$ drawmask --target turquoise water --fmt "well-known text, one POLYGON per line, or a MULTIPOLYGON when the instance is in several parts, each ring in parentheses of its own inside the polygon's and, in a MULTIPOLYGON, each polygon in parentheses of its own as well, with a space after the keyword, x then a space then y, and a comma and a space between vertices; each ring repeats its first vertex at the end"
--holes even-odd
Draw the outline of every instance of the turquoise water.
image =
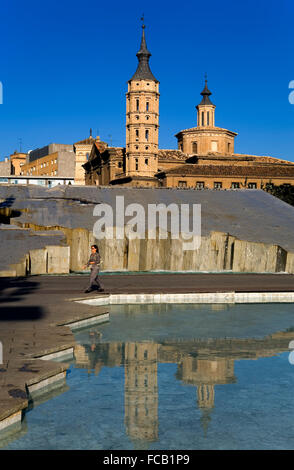
POLYGON ((289 361, 289 342, 294 339, 294 304, 193 305, 161 304, 153 305, 111 306, 110 322, 76 332, 75 360, 70 363, 65 387, 38 402, 26 413, 21 432, 0 443, 4 449, 162 449, 294 449, 294 367, 289 361))

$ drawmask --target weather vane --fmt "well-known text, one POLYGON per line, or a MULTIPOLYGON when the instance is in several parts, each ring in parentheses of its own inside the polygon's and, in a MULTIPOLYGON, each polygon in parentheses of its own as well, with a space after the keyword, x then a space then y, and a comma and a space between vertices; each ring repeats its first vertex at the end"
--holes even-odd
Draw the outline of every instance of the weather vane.
POLYGON ((145 28, 144 21, 144 13, 143 13, 141 18, 142 24, 142 28, 145 28))

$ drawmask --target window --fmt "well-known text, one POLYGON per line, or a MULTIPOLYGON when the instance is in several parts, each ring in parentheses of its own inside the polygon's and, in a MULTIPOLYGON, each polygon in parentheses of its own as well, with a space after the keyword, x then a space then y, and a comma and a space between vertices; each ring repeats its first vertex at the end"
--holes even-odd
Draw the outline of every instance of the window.
POLYGON ((149 139, 149 132, 148 128, 145 132, 145 139, 148 143, 149 139))
POLYGON ((207 126, 209 126, 209 110, 207 113, 207 126))
POLYGON ((192 145, 192 153, 193 153, 197 154, 198 152, 198 146, 197 142, 193 142, 192 145))
POLYGON ((137 150, 140 148, 136 145, 135 148, 137 150))
POLYGON ((240 187, 240 183, 238 182, 232 182, 231 188, 234 189, 239 189, 240 187))
POLYGON ((122 162, 118 162, 118 168, 122 168, 122 162))
POLYGON ((148 165, 148 159, 149 158, 145 159, 145 165, 148 165))
POLYGON ((182 188, 186 188, 187 186, 187 181, 178 181, 178 187, 182 188))
POLYGON ((232 143, 228 143, 228 152, 230 152, 231 144, 232 143))
POLYGON ((222 189, 222 182, 214 182, 214 189, 222 189))
POLYGON ((138 169, 138 160, 136 157, 135 161, 135 165, 136 163, 135 168, 137 171, 138 169))
POLYGON ((139 111, 139 99, 136 99, 136 110, 139 111))
POLYGON ((146 119, 147 120, 149 120, 149 116, 147 114, 146 119))
POLYGON ((217 152, 218 150, 218 141, 212 141, 211 144, 211 149, 213 152, 217 152))
POLYGON ((202 126, 204 126, 204 112, 201 113, 202 117, 201 120, 202 118, 202 126))
POLYGON ((139 120, 139 117, 140 116, 136 115, 136 119, 139 120))
POLYGON ((257 189, 257 183, 255 182, 252 182, 248 183, 248 189, 257 189))
POLYGON ((149 111, 149 102, 146 102, 146 111, 149 111))
POLYGON ((136 140, 137 142, 139 139, 139 131, 137 128, 135 132, 136 140))
POLYGON ((145 146, 145 150, 148 150, 150 148, 147 146, 145 146))
POLYGON ((204 189, 205 185, 203 181, 197 181, 196 184, 196 189, 204 189))

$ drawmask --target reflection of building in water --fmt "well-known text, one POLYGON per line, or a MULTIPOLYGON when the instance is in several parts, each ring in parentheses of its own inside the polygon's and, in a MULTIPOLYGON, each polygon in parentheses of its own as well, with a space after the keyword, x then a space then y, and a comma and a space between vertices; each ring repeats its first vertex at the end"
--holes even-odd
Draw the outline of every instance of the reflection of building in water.
POLYGON ((122 352, 123 348, 122 343, 96 343, 90 338, 92 343, 83 345, 77 344, 75 346, 74 353, 76 361, 75 367, 79 368, 88 369, 89 374, 94 370, 95 375, 98 375, 102 367, 107 365, 108 367, 120 366, 122 362, 122 352))
POLYGON ((235 305, 233 304, 228 304, 217 303, 213 304, 210 304, 210 307, 212 311, 222 311, 227 310, 231 307, 235 305))
POLYGON ((104 364, 104 362, 101 358, 97 357, 96 346, 95 344, 91 344, 81 345, 77 344, 74 349, 74 353, 76 361, 75 367, 84 369, 88 369, 88 375, 94 370, 95 375, 98 375, 100 371, 104 364))
POLYGON ((289 341, 294 338, 293 331, 279 332, 261 339, 244 339, 232 338, 181 340, 173 340, 164 342, 160 344, 148 342, 136 343, 124 343, 118 342, 104 343, 98 342, 94 343, 92 338, 87 345, 77 345, 75 349, 76 367, 83 367, 89 370, 99 371, 102 366, 114 367, 125 365, 125 420, 126 432, 138 448, 143 448, 158 438, 158 398, 157 363, 171 363, 178 364, 176 378, 182 381, 184 385, 193 385, 197 387, 197 407, 202 412, 201 421, 205 435, 210 419, 210 415, 214 407, 215 391, 215 385, 222 385, 237 382, 234 373, 234 361, 242 359, 257 359, 261 357, 271 357, 278 353, 288 350, 289 341))
POLYGON ((127 433, 132 440, 149 441, 156 441, 158 436, 158 396, 157 373, 158 351, 158 344, 154 343, 125 343, 125 423, 127 433))
POLYGON ((179 380, 182 380, 184 384, 196 385, 197 389, 197 403, 198 407, 202 412, 202 416, 201 420, 205 434, 210 420, 210 413, 214 405, 214 399, 215 395, 214 390, 215 385, 231 383, 236 381, 234 374, 234 360, 232 359, 216 358, 212 360, 198 358, 191 356, 185 356, 182 360, 178 367, 178 370, 176 376, 179 380))
POLYGON ((89 358, 88 351, 86 351, 86 347, 85 346, 80 344, 76 344, 74 348, 75 363, 75 367, 77 368, 88 369, 89 367, 89 358))

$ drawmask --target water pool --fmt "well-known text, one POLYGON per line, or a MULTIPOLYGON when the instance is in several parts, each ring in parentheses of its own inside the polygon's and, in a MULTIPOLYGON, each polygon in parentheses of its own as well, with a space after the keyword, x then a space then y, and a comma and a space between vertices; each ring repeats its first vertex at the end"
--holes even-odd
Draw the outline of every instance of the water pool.
POLYGON ((69 365, 66 387, 53 393, 26 413, 21 432, 2 443, 2 449, 150 449, 294 449, 294 367, 289 360, 289 342, 294 339, 294 304, 189 305, 169 304, 112 306, 108 323, 76 332, 75 359, 69 365))

